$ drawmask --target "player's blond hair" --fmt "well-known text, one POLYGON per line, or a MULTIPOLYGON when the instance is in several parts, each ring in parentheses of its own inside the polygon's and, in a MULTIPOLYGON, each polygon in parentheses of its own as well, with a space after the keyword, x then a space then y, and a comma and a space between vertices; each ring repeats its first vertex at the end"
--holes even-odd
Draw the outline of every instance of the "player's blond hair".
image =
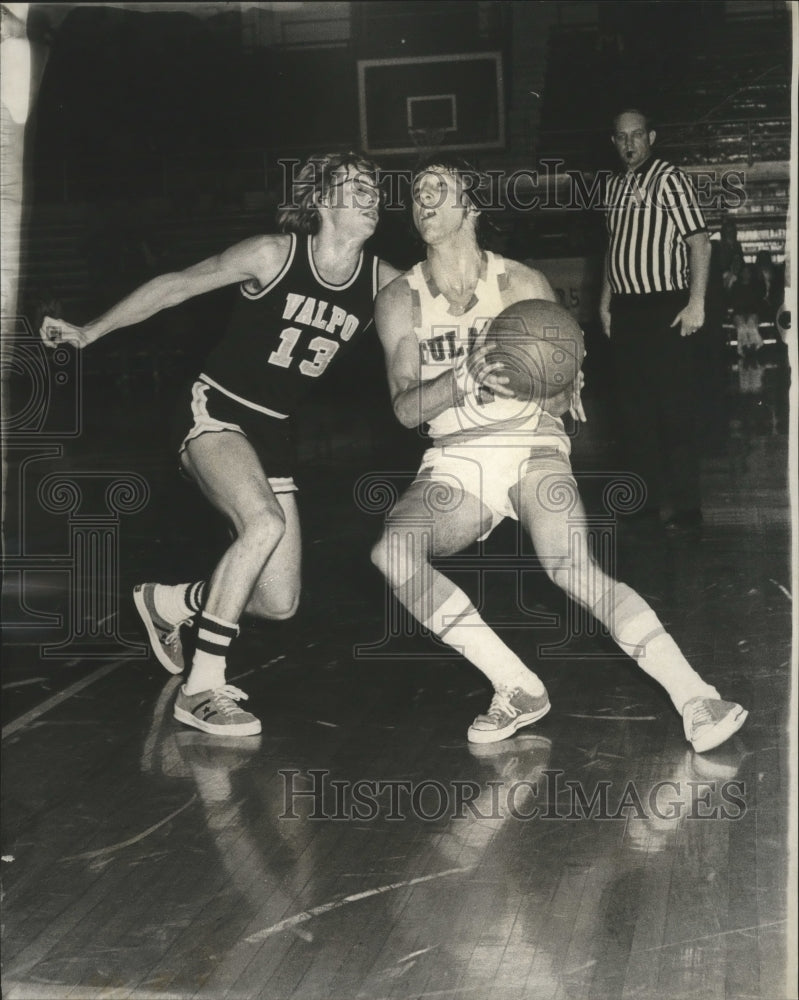
POLYGON ((352 167, 368 176, 376 185, 379 180, 379 166, 361 152, 349 151, 348 152, 319 154, 310 156, 292 179, 292 190, 288 192, 286 202, 278 209, 277 222, 281 231, 302 234, 314 234, 319 231, 320 221, 318 202, 328 193, 338 172, 352 167))

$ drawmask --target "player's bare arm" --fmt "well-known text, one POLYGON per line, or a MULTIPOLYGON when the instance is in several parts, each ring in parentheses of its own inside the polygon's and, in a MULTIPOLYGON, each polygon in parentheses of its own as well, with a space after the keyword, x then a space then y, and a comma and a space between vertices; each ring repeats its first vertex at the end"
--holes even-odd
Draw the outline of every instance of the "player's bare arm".
POLYGON ((378 266, 378 289, 381 290, 397 278, 403 273, 384 260, 380 258, 378 266))
POLYGON ((70 343, 81 349, 114 330, 140 323, 166 308, 170 308, 198 295, 232 284, 254 282, 260 287, 267 285, 279 272, 285 262, 290 243, 290 236, 270 235, 249 238, 212 257, 206 259, 181 271, 161 275, 140 286, 101 316, 81 327, 50 317, 45 317, 40 330, 41 337, 48 346, 53 347, 61 343, 70 343))
MULTIPOLYGON (((395 414, 400 423, 409 428, 428 422, 448 409, 462 402, 464 397, 463 385, 459 383, 456 371, 451 369, 430 380, 421 381, 419 344, 412 325, 412 299, 410 286, 404 277, 400 277, 380 291, 375 302, 375 319, 378 332, 385 352, 389 389, 395 414)), ((468 357, 469 365, 480 370, 481 383, 487 385, 500 395, 512 396, 511 392, 506 389, 504 376, 492 374, 502 368, 500 364, 487 362, 484 357, 487 349, 481 348, 468 357)))
POLYGON ((452 373, 447 372, 423 385, 420 376, 419 344, 412 326, 412 299, 410 286, 404 277, 399 277, 380 291, 375 302, 375 322, 385 355, 389 390, 395 415, 403 426, 412 428, 441 413, 453 405, 454 389, 452 373))
POLYGON ((529 299, 540 299, 552 302, 557 302, 557 296, 547 278, 539 271, 517 261, 505 258, 506 273, 508 277, 508 286, 503 295, 503 302, 506 307, 518 301, 529 299))

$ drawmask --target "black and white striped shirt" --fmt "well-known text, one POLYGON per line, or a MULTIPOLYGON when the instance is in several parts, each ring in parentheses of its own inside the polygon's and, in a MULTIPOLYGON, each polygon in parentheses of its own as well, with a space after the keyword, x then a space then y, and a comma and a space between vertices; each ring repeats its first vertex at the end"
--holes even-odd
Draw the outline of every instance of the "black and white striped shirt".
POLYGON ((607 264, 609 282, 613 294, 644 294, 688 289, 688 249, 685 238, 707 229, 689 177, 677 168, 661 159, 650 158, 636 170, 613 176, 608 183, 605 201, 607 226, 609 237, 607 264))

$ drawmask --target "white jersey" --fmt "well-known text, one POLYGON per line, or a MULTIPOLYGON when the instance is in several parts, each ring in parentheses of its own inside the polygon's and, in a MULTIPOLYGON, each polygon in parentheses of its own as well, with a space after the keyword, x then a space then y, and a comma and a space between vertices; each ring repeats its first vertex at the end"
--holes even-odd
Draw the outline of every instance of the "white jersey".
MULTIPOLYGON (((426 261, 415 265, 405 276, 412 291, 414 330, 419 342, 421 381, 429 381, 456 365, 458 359, 482 344, 490 321, 503 310, 502 292, 508 284, 504 258, 484 250, 479 278, 471 300, 464 311, 459 313, 438 289, 426 261)), ((528 434, 537 430, 542 411, 537 403, 524 400, 496 398, 488 389, 480 388, 460 405, 451 407, 429 422, 429 434, 437 444, 447 444, 485 435, 488 430, 528 434)))

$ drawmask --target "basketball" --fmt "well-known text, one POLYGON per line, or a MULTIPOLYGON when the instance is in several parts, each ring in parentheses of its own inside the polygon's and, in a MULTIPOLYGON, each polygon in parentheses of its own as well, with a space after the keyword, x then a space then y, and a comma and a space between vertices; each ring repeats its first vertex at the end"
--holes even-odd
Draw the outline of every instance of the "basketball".
POLYGON ((574 317, 563 306, 544 300, 529 299, 518 302, 508 307, 491 321, 486 334, 485 342, 490 348, 488 359, 491 363, 502 362, 502 371, 497 373, 509 377, 508 385, 519 399, 548 400, 570 388, 578 376, 585 353, 583 332, 574 317))

